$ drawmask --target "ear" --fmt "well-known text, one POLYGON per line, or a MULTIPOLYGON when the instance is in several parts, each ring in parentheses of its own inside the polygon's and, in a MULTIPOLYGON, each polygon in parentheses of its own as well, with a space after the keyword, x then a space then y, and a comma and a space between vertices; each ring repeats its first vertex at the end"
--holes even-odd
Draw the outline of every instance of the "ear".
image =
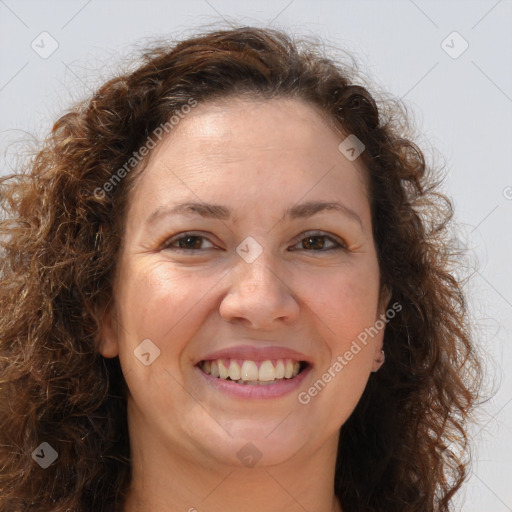
MULTIPOLYGON (((375 340, 374 349, 374 358, 372 366, 372 372, 377 372, 384 363, 385 361, 385 354, 383 348, 384 333, 385 327, 384 327, 375 340)), ((383 285, 380 291, 378 308, 376 321, 384 317, 392 296, 392 291, 387 286, 383 285)))
POLYGON ((386 285, 382 285, 380 291, 379 298, 378 315, 384 314, 386 311, 392 296, 392 292, 386 285))
POLYGON ((384 363, 385 361, 385 355, 384 350, 377 350, 376 348, 374 359, 372 366, 372 370, 370 370, 374 373, 378 371, 384 363))
POLYGON ((111 300, 99 315, 99 327, 96 342, 97 342, 98 352, 106 358, 112 358, 118 356, 119 352, 118 337, 118 326, 117 315, 113 301, 111 300))

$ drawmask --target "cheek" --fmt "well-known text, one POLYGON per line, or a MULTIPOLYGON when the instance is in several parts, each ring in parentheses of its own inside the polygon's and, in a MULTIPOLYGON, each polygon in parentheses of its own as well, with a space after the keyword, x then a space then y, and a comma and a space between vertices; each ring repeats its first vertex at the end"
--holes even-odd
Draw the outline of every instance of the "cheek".
POLYGON ((126 359, 143 340, 150 339, 159 349, 161 358, 171 365, 176 363, 177 357, 186 345, 186 340, 192 336, 191 328, 197 328, 197 322, 190 322, 205 291, 200 287, 202 280, 195 276, 193 272, 170 272, 163 263, 149 266, 135 265, 125 271, 119 281, 123 283, 118 290, 121 331, 120 353, 126 359))
POLYGON ((119 338, 119 356, 125 379, 131 395, 138 407, 148 418, 158 410, 173 408, 186 408, 188 394, 183 393, 182 383, 183 379, 182 355, 186 350, 188 341, 193 338, 201 323, 198 318, 201 306, 201 299, 208 287, 199 288, 204 280, 189 272, 173 272, 164 264, 157 264, 136 268, 136 264, 125 271, 120 277, 120 284, 117 293, 120 319, 119 338), (145 357, 141 354, 150 353, 145 357))
POLYGON ((320 313, 316 325, 320 327, 330 355, 317 367, 315 378, 309 387, 303 391, 299 397, 299 402, 310 408, 311 414, 330 431, 335 431, 346 422, 359 401, 368 381, 374 358, 374 346, 383 337, 383 331, 376 332, 372 330, 376 321, 378 297, 378 286, 374 279, 367 279, 356 272, 347 274, 339 275, 337 279, 331 279, 326 286, 327 293, 311 307, 317 307, 320 313))
POLYGON ((329 428, 336 429, 346 421, 358 403, 367 383, 372 367, 374 355, 374 344, 382 339, 383 331, 372 330, 376 322, 378 311, 379 279, 378 267, 369 259, 366 265, 354 266, 344 272, 332 273, 331 277, 323 282, 325 293, 316 295, 316 302, 314 307, 318 308, 320 321, 328 328, 324 329, 326 341, 330 351, 330 359, 319 368, 317 378, 301 397, 303 403, 309 403, 317 415, 329 428))
POLYGON ((330 271, 312 274, 303 273, 298 276, 296 282, 296 289, 308 307, 312 310, 316 317, 319 325, 323 324, 326 338, 330 340, 329 345, 339 351, 351 340, 356 338, 364 329, 374 324, 376 317, 378 304, 379 284, 378 268, 370 260, 367 265, 348 265, 344 268, 334 268, 330 271))

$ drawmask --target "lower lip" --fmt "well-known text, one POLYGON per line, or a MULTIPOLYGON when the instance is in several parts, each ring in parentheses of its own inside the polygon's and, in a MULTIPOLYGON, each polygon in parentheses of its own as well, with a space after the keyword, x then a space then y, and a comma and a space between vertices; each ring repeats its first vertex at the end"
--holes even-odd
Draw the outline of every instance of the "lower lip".
POLYGON ((252 385, 238 384, 235 382, 214 377, 206 373, 196 366, 196 369, 205 380, 208 385, 221 392, 238 398, 251 399, 268 399, 281 397, 297 390, 311 369, 312 365, 308 365, 304 370, 295 377, 290 379, 284 379, 274 384, 264 385, 252 385))

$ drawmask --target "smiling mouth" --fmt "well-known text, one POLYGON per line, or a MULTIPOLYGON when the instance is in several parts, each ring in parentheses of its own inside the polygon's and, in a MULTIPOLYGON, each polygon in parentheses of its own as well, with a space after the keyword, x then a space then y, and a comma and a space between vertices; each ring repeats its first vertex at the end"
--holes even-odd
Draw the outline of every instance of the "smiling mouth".
POLYGON ((214 360, 204 360, 199 362, 197 366, 206 374, 219 379, 242 385, 271 385, 294 378, 305 370, 310 365, 306 362, 289 359, 281 359, 258 361, 230 359, 218 359, 214 360))

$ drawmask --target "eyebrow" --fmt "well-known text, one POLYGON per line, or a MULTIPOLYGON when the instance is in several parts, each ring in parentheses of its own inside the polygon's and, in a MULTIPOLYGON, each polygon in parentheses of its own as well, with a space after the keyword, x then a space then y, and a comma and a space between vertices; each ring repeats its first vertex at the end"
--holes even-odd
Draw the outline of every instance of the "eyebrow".
MULTIPOLYGON (((232 216, 233 212, 230 208, 220 205, 211 204, 202 202, 188 202, 168 207, 159 207, 150 214, 146 220, 146 224, 150 225, 156 222, 162 217, 166 217, 172 215, 198 215, 202 217, 221 220, 229 220, 232 216)), ((339 202, 333 201, 312 201, 292 206, 283 213, 282 217, 294 220, 307 218, 324 211, 334 210, 343 214, 352 220, 357 222, 362 229, 363 225, 360 217, 356 212, 339 202)))

